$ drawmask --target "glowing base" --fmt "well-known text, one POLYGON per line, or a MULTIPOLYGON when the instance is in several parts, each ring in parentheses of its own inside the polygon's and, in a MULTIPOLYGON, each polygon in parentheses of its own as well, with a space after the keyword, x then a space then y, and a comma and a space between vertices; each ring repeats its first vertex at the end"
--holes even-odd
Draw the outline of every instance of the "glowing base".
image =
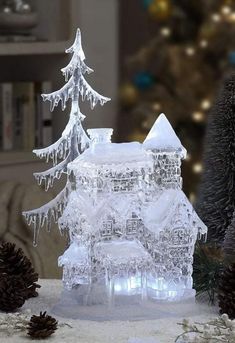
POLYGON ((135 292, 132 289, 132 294, 119 291, 110 297, 110 290, 109 290, 100 284, 92 287, 92 289, 85 285, 82 285, 77 288, 70 291, 66 290, 63 291, 59 303, 53 307, 52 312, 57 315, 63 317, 76 319, 102 321, 113 320, 133 320, 156 319, 164 317, 181 314, 186 316, 188 312, 193 310, 195 302, 195 290, 188 289, 173 291, 158 291, 148 288, 147 293, 143 293, 142 289, 138 288, 135 292), (180 306, 176 306, 178 302, 180 306))
POLYGON ((194 289, 190 289, 170 290, 156 290, 149 288, 148 288, 147 292, 148 296, 148 300, 149 299, 152 301, 162 302, 163 301, 171 302, 175 302, 186 301, 184 300, 195 298, 196 292, 194 289))

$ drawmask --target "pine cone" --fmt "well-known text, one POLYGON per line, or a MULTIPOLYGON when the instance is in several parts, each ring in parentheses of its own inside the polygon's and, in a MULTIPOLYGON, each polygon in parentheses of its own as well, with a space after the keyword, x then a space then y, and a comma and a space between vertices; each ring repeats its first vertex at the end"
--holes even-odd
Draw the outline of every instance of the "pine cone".
POLYGON ((235 263, 232 263, 232 264, 226 267, 221 275, 221 276, 218 287, 218 298, 220 310, 221 313, 226 313, 229 317, 231 319, 235 319, 235 263))
POLYGON ((24 303, 26 298, 25 295, 25 287, 23 282, 18 278, 13 276, 5 275, 0 275, 0 310, 6 312, 12 312, 21 307, 24 303))
POLYGON ((26 257, 21 249, 16 249, 15 244, 9 243, 3 243, 0 247, 0 274, 7 274, 11 276, 15 276, 21 278, 24 282, 27 290, 25 294, 26 299, 38 296, 36 289, 41 287, 34 282, 38 281, 38 274, 35 272, 30 260, 26 257))
POLYGON ((41 339, 46 338, 53 334, 57 329, 57 325, 58 323, 55 318, 54 318, 50 316, 45 312, 43 314, 41 311, 39 316, 33 315, 30 320, 28 327, 28 335, 32 337, 32 338, 41 339))

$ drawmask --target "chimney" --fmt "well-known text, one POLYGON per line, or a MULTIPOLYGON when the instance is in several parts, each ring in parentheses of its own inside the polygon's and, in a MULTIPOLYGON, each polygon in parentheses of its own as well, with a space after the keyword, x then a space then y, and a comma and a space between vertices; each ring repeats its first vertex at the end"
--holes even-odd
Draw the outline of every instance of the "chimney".
POLYGON ((111 137, 113 133, 113 129, 111 128, 97 128, 95 129, 88 129, 87 131, 91 139, 92 146, 97 145, 95 144, 100 144, 111 143, 111 137))

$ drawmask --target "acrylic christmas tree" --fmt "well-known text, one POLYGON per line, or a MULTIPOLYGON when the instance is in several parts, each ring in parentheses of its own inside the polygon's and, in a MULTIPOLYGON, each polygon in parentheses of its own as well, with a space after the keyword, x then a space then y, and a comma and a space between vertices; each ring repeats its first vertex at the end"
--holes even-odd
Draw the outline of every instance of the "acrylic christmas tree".
POLYGON ((45 172, 33 174, 40 185, 44 182, 46 190, 53 185, 55 179, 60 179, 63 174, 67 174, 68 178, 66 186, 56 198, 47 204, 38 209, 26 212, 24 214, 29 225, 34 224, 34 245, 37 245, 37 241, 40 228, 47 224, 49 232, 52 219, 57 222, 63 211, 67 203, 68 196, 71 191, 71 182, 67 170, 68 163, 72 161, 85 149, 89 146, 89 139, 84 130, 81 124, 85 117, 81 112, 79 106, 79 99, 90 101, 91 106, 93 109, 98 102, 102 105, 111 99, 102 96, 92 89, 84 78, 84 74, 94 72, 84 63, 85 57, 81 42, 81 33, 78 28, 74 44, 70 48, 66 50, 66 53, 73 54, 71 61, 62 71, 66 81, 65 86, 59 90, 50 94, 43 94, 42 96, 44 101, 50 101, 51 112, 61 101, 62 110, 65 110, 67 101, 70 100, 72 104, 68 123, 59 141, 46 148, 33 151, 40 158, 45 158, 47 162, 52 159, 53 167, 45 172))
POLYGON ((84 56, 81 46, 81 38, 79 30, 75 43, 68 51, 74 53, 72 61, 63 71, 67 79, 71 75, 69 82, 59 91, 43 97, 51 101, 52 109, 61 101, 64 109, 68 99, 72 98, 72 107, 69 123, 60 140, 49 148, 35 151, 39 157, 52 158, 56 166, 47 172, 35 175, 39 182, 45 181, 47 187, 53 185, 53 180, 65 173, 69 176, 65 190, 52 202, 39 209, 24 213, 29 223, 34 223, 35 241, 37 238, 39 229, 45 222, 50 223, 51 219, 57 220, 61 232, 67 231, 70 238, 70 246, 59 259, 59 266, 63 266, 63 281, 65 289, 72 294, 73 299, 70 303, 89 305, 104 303, 112 305, 121 299, 160 300, 170 301, 194 298, 195 292, 192 288, 192 267, 194 247, 198 235, 206 235, 207 229, 195 212, 182 190, 181 167, 181 160, 186 157, 186 151, 163 113, 159 116, 143 144, 137 142, 125 143, 111 143, 112 129, 88 129, 89 139, 82 128, 81 121, 84 117, 80 112, 78 104, 79 95, 90 100, 93 108, 98 101, 102 104, 108 100, 92 90, 85 81, 83 74, 90 71, 84 63, 84 56), (63 159, 57 166, 57 159, 63 159))

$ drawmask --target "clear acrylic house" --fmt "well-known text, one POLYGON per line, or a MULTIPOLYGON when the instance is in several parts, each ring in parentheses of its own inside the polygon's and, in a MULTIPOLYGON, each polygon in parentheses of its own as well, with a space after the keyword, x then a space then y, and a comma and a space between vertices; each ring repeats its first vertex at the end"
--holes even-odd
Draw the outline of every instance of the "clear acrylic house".
POLYGON ((179 300, 193 297, 195 292, 192 288, 192 269, 194 246, 198 236, 206 235, 207 229, 196 213, 182 190, 181 167, 181 160, 186 157, 186 151, 164 114, 160 114, 143 144, 137 142, 125 143, 111 143, 112 129, 93 129, 88 131, 91 141, 90 147, 68 165, 72 189, 65 211, 59 221, 61 231, 68 230, 70 238, 70 246, 59 259, 59 265, 63 267, 63 283, 68 290, 77 289, 81 296, 81 301, 86 304, 113 302, 120 297, 130 296, 156 300, 179 300))

